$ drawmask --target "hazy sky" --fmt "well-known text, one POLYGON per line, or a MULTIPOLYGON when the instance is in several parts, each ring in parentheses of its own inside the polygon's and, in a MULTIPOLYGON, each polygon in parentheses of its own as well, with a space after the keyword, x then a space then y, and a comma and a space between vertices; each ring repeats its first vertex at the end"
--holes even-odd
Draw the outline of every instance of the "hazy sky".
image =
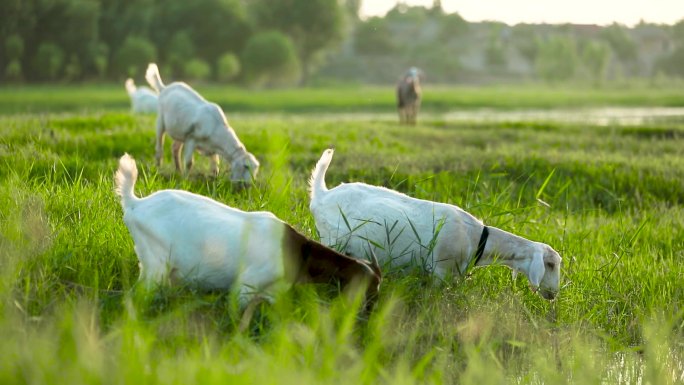
MULTIPOLYGON (((442 5, 446 12, 457 12, 465 19, 470 21, 494 20, 514 24, 522 22, 533 23, 550 23, 609 24, 616 22, 629 25, 637 24, 642 19, 648 22, 672 24, 684 18, 684 0, 501 0, 442 0, 442 5)), ((397 0, 363 0, 361 11, 361 16, 383 15, 396 4, 397 0)), ((430 7, 434 0, 404 0, 403 2, 410 5, 422 5, 430 7)))

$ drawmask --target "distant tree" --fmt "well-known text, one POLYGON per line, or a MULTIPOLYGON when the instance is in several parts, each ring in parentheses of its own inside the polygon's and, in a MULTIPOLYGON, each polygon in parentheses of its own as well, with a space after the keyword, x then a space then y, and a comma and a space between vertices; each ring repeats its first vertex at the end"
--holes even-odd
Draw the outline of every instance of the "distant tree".
POLYGON ((35 14, 34 6, 30 2, 22 0, 2 0, 0 3, 0 37, 10 36, 12 34, 20 34, 28 30, 23 28, 22 27, 22 23, 29 22, 28 29, 29 31, 33 28, 35 23, 35 15, 32 21, 27 20, 28 14, 35 14))
POLYGON ((684 19, 682 19, 673 25, 672 30, 672 36, 675 41, 676 44, 684 46, 684 19))
POLYGON ((502 39, 492 38, 489 42, 485 50, 485 56, 486 62, 489 67, 493 69, 501 69, 505 68, 506 64, 506 57, 505 48, 501 40, 502 39))
POLYGON ((167 64, 172 68, 172 72, 179 75, 185 72, 185 66, 187 62, 194 58, 195 54, 195 46, 190 35, 187 31, 178 31, 173 36, 168 46, 168 50, 166 56, 167 64))
POLYGON ((684 19, 683 19, 673 25, 672 30, 672 35, 675 47, 672 52, 660 58, 657 63, 656 66, 659 72, 671 75, 684 77, 684 19))
POLYGON ((18 81, 22 79, 22 73, 21 64, 19 60, 14 60, 9 62, 5 69, 5 78, 11 81, 18 81))
POLYGON ((442 1, 440 0, 433 0, 432 6, 429 11, 429 13, 433 16, 441 16, 445 14, 444 10, 442 6, 442 1))
MULTIPOLYGON (((102 0, 101 4, 99 26, 99 40, 107 45, 110 49, 109 54, 113 60, 110 67, 111 71, 118 71, 114 62, 119 47, 121 47, 128 36, 151 36, 152 23, 155 18, 155 13, 157 0, 102 0)), ((163 44, 155 40, 160 47, 165 47, 168 42, 164 40, 163 44)), ((168 6, 176 1, 169 1, 165 4, 168 6)), ((115 76, 120 76, 120 73, 114 73, 115 76)), ((171 32, 166 36, 172 36, 171 32)))
POLYGON ((6 57, 10 60, 16 60, 21 59, 24 52, 24 42, 22 38, 16 34, 8 36, 5 40, 5 53, 6 57))
POLYGON ((240 64, 239 60, 236 55, 230 52, 227 52, 221 56, 218 60, 216 67, 216 71, 218 80, 225 82, 229 81, 235 78, 240 72, 240 64))
POLYGON ((468 33, 469 27, 468 22, 457 13, 445 14, 439 18, 439 31, 438 35, 440 40, 444 42, 448 42, 457 39, 461 39, 468 33))
POLYGON ((590 77, 593 83, 597 86, 601 84, 605 78, 610 57, 610 48, 604 43, 600 41, 587 41, 582 48, 581 56, 582 62, 590 77))
POLYGON ((684 46, 680 46, 671 53, 659 59, 655 67, 660 71, 666 74, 675 76, 684 77, 684 46))
POLYGON ((525 24, 518 24, 512 28, 511 40, 513 45, 518 51, 528 62, 533 64, 535 62, 539 47, 538 36, 535 25, 525 24))
POLYGON ((299 68, 296 51, 292 42, 289 37, 278 31, 268 31, 258 33, 249 39, 242 54, 243 72, 246 80, 249 84, 258 86, 265 85, 276 85, 285 84, 296 80, 299 68))
POLYGON ((423 6, 409 6, 402 2, 398 2, 397 5, 388 11, 385 17, 388 22, 404 23, 408 24, 419 25, 427 21, 432 16, 429 9, 423 6))
POLYGON ((506 58, 505 45, 508 40, 503 38, 507 36, 507 32, 505 24, 494 22, 488 22, 489 28, 489 40, 487 45, 485 48, 485 60, 489 69, 503 69, 506 65, 506 58))
POLYGON ((637 45, 628 33, 627 28, 619 24, 615 23, 601 30, 601 38, 608 43, 620 61, 626 64, 630 64, 636 60, 637 56, 637 45))
POLYGON ((5 77, 10 80, 20 80, 22 77, 21 59, 24 52, 24 44, 23 39, 18 35, 14 34, 9 36, 5 39, 5 55, 8 63, 5 69, 5 77))
POLYGON ((117 52, 115 62, 115 67, 121 76, 131 77, 140 76, 150 62, 155 61, 157 56, 156 49, 150 41, 142 37, 128 36, 117 52))
POLYGON ((75 55, 79 63, 79 68, 83 64, 91 72, 96 71, 89 55, 90 46, 98 42, 99 30, 100 0, 53 0, 47 1, 29 0, 25 3, 32 3, 36 22, 35 28, 26 34, 26 45, 30 51, 39 47, 41 43, 49 42, 58 47, 63 54, 65 61, 75 55))
POLYGON ((81 76, 82 72, 81 65, 77 55, 76 54, 72 54, 69 59, 65 67, 64 72, 64 76, 67 81, 72 81, 76 80, 81 76))
MULTIPOLYGON (((62 49, 70 56, 75 55, 75 60, 82 63, 93 64, 89 59, 89 47, 93 44, 97 43, 99 34, 100 0, 52 0, 63 2, 63 8, 60 12, 56 12, 52 15, 58 20, 51 20, 50 23, 54 24, 50 32, 54 34, 56 40, 62 49), (65 28, 65 25, 72 27, 65 28)), ((45 20, 39 29, 45 32, 45 20)))
POLYGON ((395 45, 392 34, 387 23, 383 18, 377 17, 373 17, 357 25, 354 38, 354 42, 355 50, 359 53, 369 55, 385 55, 395 50, 395 45))
POLYGON ((575 74, 577 63, 577 51, 575 43, 572 38, 565 36, 553 36, 546 40, 540 41, 539 46, 538 53, 535 64, 537 73, 541 78, 549 82, 554 82, 572 79, 575 74))
POLYGON ((211 67, 204 61, 200 59, 195 58, 187 61, 183 69, 184 69, 183 73, 187 79, 192 80, 205 80, 210 76, 211 72, 211 67))
POLYGON ((95 73, 98 77, 103 78, 106 76, 107 71, 109 67, 109 47, 104 43, 101 42, 91 45, 90 50, 90 55, 95 71, 95 73))
POLYGON ((39 46, 33 58, 33 71, 39 80, 57 80, 61 74, 64 63, 64 52, 60 47, 52 43, 42 43, 39 46))
POLYGON ((302 71, 301 84, 306 84, 317 60, 321 52, 335 43, 341 40, 343 32, 344 11, 337 0, 283 0, 279 1, 265 0, 252 0, 252 10, 259 25, 263 28, 274 28, 290 36, 296 47, 302 71))
MULTIPOLYGON (((171 47, 171 39, 175 39, 179 31, 186 31, 194 47, 194 56, 210 63, 215 63, 220 55, 226 51, 239 52, 243 49, 247 39, 251 36, 253 28, 242 0, 198 0, 184 1, 156 0, 159 5, 155 7, 150 21, 149 36, 157 47, 171 47)), ((162 57, 167 59, 172 52, 164 51, 162 57)))
POLYGON ((359 14, 362 3, 362 0, 343 0, 344 8, 348 17, 354 21, 357 21, 359 18, 359 14))

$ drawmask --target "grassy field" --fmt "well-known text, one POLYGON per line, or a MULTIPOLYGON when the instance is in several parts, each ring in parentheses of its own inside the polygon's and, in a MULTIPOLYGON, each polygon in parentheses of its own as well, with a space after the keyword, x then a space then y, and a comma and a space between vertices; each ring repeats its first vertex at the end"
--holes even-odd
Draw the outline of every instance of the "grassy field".
MULTIPOLYGON (((244 90, 207 89, 207 96, 221 102, 240 138, 263 163, 257 184, 248 190, 234 189, 225 177, 209 178, 208 161, 198 156, 196 169, 187 180, 174 175, 167 142, 166 163, 159 169, 153 164, 154 117, 129 115, 123 88, 33 87, 0 91, 0 382, 89 384, 152 383, 402 384, 603 383, 668 384, 684 381, 684 121, 635 126, 603 126, 536 122, 462 123, 427 119, 411 129, 370 115, 348 120, 306 112, 392 112, 392 98, 377 89, 248 92, 244 90), (420 274, 406 277, 387 272, 378 306, 368 320, 356 319, 355 307, 327 287, 296 286, 273 306, 263 306, 246 334, 236 331, 239 317, 232 295, 165 288, 149 295, 136 290, 137 260, 111 182, 118 158, 126 151, 136 157, 141 174, 135 192, 143 196, 164 188, 185 189, 245 210, 269 210, 307 235, 316 237, 305 188, 309 173, 323 150, 333 144, 337 151, 327 177, 330 186, 351 180, 383 185, 416 197, 457 204, 492 225, 553 246, 563 256, 562 287, 558 300, 549 303, 529 291, 524 276, 514 281, 505 267, 476 268, 471 277, 441 285, 420 274), (230 115, 230 105, 247 114, 230 115)), ((494 89, 437 92, 425 100, 445 107, 482 106, 508 108, 613 105, 684 106, 683 91, 535 91, 494 89)))
MULTIPOLYGON (((666 85, 657 86, 638 83, 600 88, 590 88, 565 84, 554 87, 530 85, 473 87, 469 86, 439 86, 427 84, 422 109, 429 112, 440 112, 464 109, 491 108, 506 109, 518 109, 539 108, 544 109, 613 106, 657 106, 684 107, 684 84, 672 81, 666 85)), ((324 112, 394 112, 395 107, 394 90, 392 86, 352 86, 345 88, 325 87, 302 90, 294 89, 250 90, 226 86, 196 85, 196 89, 208 99, 221 105, 228 113, 243 112, 276 112, 299 113, 324 112)), ((105 110, 128 111, 129 103, 122 84, 118 85, 48 86, 20 86, 0 88, 0 114, 17 113, 64 112, 81 112, 105 110)))

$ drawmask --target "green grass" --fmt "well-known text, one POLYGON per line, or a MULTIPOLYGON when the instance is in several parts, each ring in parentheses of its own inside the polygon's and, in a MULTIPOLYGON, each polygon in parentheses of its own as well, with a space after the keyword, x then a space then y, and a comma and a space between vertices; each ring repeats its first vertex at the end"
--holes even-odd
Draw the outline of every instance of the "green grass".
MULTIPOLYGON (((430 112, 443 112, 461 109, 488 108, 518 109, 525 108, 570 108, 616 106, 662 106, 679 107, 684 106, 684 87, 677 82, 664 87, 639 84, 606 87, 597 89, 570 85, 551 87, 529 84, 510 86, 490 86, 484 87, 431 85, 428 81, 424 86, 423 110, 430 112)), ((350 86, 346 88, 318 88, 296 89, 254 90, 233 87, 209 85, 195 85, 196 89, 208 99, 221 105, 230 114, 237 112, 281 112, 300 113, 323 112, 378 112, 395 113, 395 92, 393 86, 350 86)), ((103 109, 124 111, 129 109, 129 101, 122 85, 45 85, 17 86, 0 88, 0 114, 17 113, 35 113, 49 111, 91 112, 103 109)))
MULTIPOLYGON (((179 383, 297 383, 475 384, 526 383, 683 383, 684 376, 684 125, 680 123, 628 127, 538 123, 460 123, 426 120, 413 129, 371 117, 345 120, 313 114, 238 114, 230 120, 242 140, 263 164, 257 185, 244 191, 232 187, 223 166, 221 179, 209 178, 208 160, 198 156, 195 172, 186 180, 173 173, 168 142, 164 166, 154 167, 154 118, 129 116, 125 100, 108 87, 81 90, 89 96, 86 108, 79 106, 78 88, 44 88, 57 101, 47 103, 36 87, 22 91, 0 90, 4 115, 0 117, 0 339, 0 383, 179 383), (245 210, 270 210, 309 236, 316 237, 305 188, 309 172, 324 149, 333 144, 337 152, 328 173, 328 185, 355 180, 387 186, 416 197, 457 204, 492 225, 554 246, 564 258, 561 294, 552 304, 531 293, 523 276, 514 281, 506 267, 476 268, 471 278, 440 285, 419 274, 405 277, 390 273, 385 277, 378 306, 368 320, 356 320, 355 304, 337 295, 335 288, 300 286, 284 294, 273 306, 263 306, 246 334, 237 332, 239 317, 232 295, 169 288, 150 294, 136 290, 137 260, 111 183, 118 157, 127 152, 136 157, 141 174, 135 191, 142 196, 164 188, 183 188, 245 210), (35 112, 48 103, 50 111, 73 110, 79 113, 8 114, 16 109, 3 104, 6 99, 35 112)), ((345 101, 320 90, 238 92, 251 108, 275 111, 331 105, 330 112, 345 108, 345 101)), ((673 94, 654 92, 652 98, 678 105, 673 94)), ((501 97, 496 103, 515 107, 514 98, 501 97)), ((477 104, 478 89, 463 104, 477 104)), ((520 107, 551 101, 522 102, 520 107)))

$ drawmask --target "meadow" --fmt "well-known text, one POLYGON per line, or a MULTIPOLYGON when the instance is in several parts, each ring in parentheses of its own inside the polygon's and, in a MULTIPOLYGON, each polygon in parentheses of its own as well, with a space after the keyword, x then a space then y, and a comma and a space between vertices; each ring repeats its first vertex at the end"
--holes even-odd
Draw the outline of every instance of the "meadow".
POLYGON ((393 116, 393 93, 381 87, 261 91, 207 87, 200 91, 223 106, 236 133, 263 165, 257 182, 249 190, 232 187, 224 164, 221 178, 210 178, 208 160, 198 155, 193 173, 185 180, 173 172, 168 139, 164 165, 154 166, 154 116, 131 116, 123 86, 42 86, 0 89, 0 384, 70 383, 83 384, 159 383, 396 384, 606 383, 667 384, 684 382, 684 121, 675 119, 638 125, 607 125, 534 121, 488 122, 451 121, 431 112, 484 107, 502 109, 613 106, 684 106, 684 90, 675 88, 607 89, 603 90, 487 87, 438 88, 426 94, 424 117, 415 128, 398 125, 393 116), (526 278, 513 279, 507 267, 476 268, 470 277, 440 283, 420 271, 405 277, 387 270, 376 309, 367 319, 356 317, 360 299, 349 299, 327 286, 296 286, 272 305, 262 305, 247 332, 239 333, 235 298, 228 293, 203 293, 181 288, 163 288, 148 294, 137 289, 137 261, 112 184, 118 157, 127 152, 136 158, 141 174, 135 191, 140 197, 165 188, 186 189, 243 210, 269 210, 308 236, 318 238, 308 206, 307 182, 311 168, 328 145, 337 149, 327 177, 328 186, 355 180, 385 186, 415 197, 456 204, 491 225, 553 246, 563 257, 561 293, 552 303, 528 291, 526 278))

